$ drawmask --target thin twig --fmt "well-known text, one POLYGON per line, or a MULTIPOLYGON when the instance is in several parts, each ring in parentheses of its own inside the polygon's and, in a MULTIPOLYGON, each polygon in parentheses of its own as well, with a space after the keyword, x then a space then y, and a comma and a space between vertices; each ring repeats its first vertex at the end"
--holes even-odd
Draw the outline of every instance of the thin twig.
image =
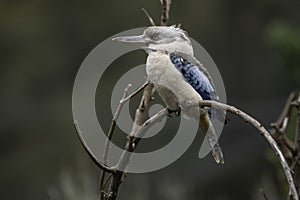
POLYGON ((99 161, 98 161, 96 157, 92 152, 88 146, 83 138, 83 134, 79 127, 78 123, 75 119, 74 122, 74 126, 78 137, 81 143, 85 150, 96 165, 101 169, 109 173, 115 174, 116 173, 116 169, 112 167, 107 166, 99 161))
POLYGON ((145 8, 142 8, 143 13, 144 12, 147 17, 149 21, 152 26, 156 26, 154 21, 152 17, 150 15, 145 8))
POLYGON ((116 124, 116 121, 119 116, 123 106, 126 101, 124 101, 127 95, 128 91, 131 86, 131 84, 128 84, 124 91, 123 95, 117 108, 113 117, 110 128, 108 133, 106 142, 104 150, 105 150, 104 153, 103 159, 104 157, 104 162, 107 162, 107 153, 108 155, 110 141, 113 135, 116 124))
POLYGON ((169 18, 169 14, 171 3, 172 3, 171 0, 160 0, 161 2, 162 7, 161 22, 161 26, 166 26, 168 24, 169 18))
POLYGON ((300 145, 300 92, 298 92, 295 96, 294 106, 296 107, 297 111, 296 116, 297 114, 296 119, 297 117, 296 124, 296 132, 295 137, 296 147, 299 151, 300 145))
POLYGON ((132 98, 137 94, 149 84, 149 81, 146 81, 143 85, 136 89, 136 90, 126 97, 120 100, 120 103, 124 103, 132 98))
POLYGON ((296 151, 296 147, 294 142, 289 139, 286 134, 286 129, 290 121, 291 109, 292 108, 291 104, 295 97, 296 93, 292 92, 289 96, 283 109, 277 121, 276 122, 271 124, 272 129, 270 131, 272 136, 278 144, 282 150, 283 153, 285 157, 289 162, 293 162, 293 158, 296 151))
POLYGON ((148 129, 156 123, 162 120, 162 118, 166 117, 168 116, 168 112, 167 108, 164 108, 159 111, 154 115, 143 123, 143 125, 139 127, 135 134, 134 132, 134 137, 137 138, 133 141, 135 141, 139 138, 142 138, 148 129))
POLYGON ((290 166, 291 170, 295 171, 294 170, 297 164, 300 165, 300 160, 299 162, 300 156, 300 152, 298 152, 298 153, 293 159, 293 161, 291 165, 290 166))
MULTIPOLYGON (((107 194, 103 188, 102 191, 101 189, 100 192, 100 196, 101 200, 103 199, 104 200, 106 198, 107 194)), ((109 176, 105 181, 103 185, 103 187, 104 189, 105 187, 113 175, 111 173, 109 176)))
POLYGON ((299 162, 300 156, 300 92, 297 92, 293 101, 292 103, 291 101, 291 106, 295 107, 296 109, 296 118, 295 133, 295 137, 294 142, 296 149, 296 156, 294 156, 292 165, 294 172, 294 180, 299 193, 300 191, 300 160, 299 162))
POLYGON ((113 175, 111 173, 105 182, 104 184, 104 188, 105 187, 110 179, 111 179, 113 175))
POLYGON ((156 123, 162 120, 163 118, 168 116, 168 112, 166 108, 164 108, 158 112, 150 118, 144 122, 141 126, 138 126, 138 128, 136 130, 132 135, 132 139, 131 139, 129 144, 126 149, 122 154, 118 163, 116 167, 118 169, 124 171, 129 161, 131 154, 136 148, 139 142, 148 129, 156 123))
MULTIPOLYGON (((107 157, 109 149, 109 145, 113 135, 115 129, 116 123, 116 121, 119 116, 123 106, 126 101, 123 101, 127 95, 128 91, 131 86, 131 84, 128 84, 124 91, 123 95, 117 108, 112 120, 109 131, 107 137, 104 149, 104 154, 103 156, 104 162, 106 165, 108 161, 107 157)), ((104 182, 105 178, 105 172, 104 169, 101 173, 100 184, 100 191, 103 191, 105 186, 104 182)), ((104 193, 101 193, 100 199, 103 200, 104 200, 104 195, 101 195, 104 193)))
POLYGON ((292 92, 289 96, 284 107, 284 108, 281 113, 277 121, 276 122, 271 124, 273 126, 279 127, 278 128, 279 130, 282 124, 283 124, 284 120, 287 116, 289 116, 291 108, 291 103, 293 100, 295 96, 295 92, 292 92))
POLYGON ((284 152, 283 152, 286 158, 292 158, 295 151, 296 151, 296 147, 294 143, 287 137, 286 133, 286 129, 288 125, 290 116, 286 116, 283 121, 280 125, 275 125, 273 122, 271 125, 272 128, 270 132, 273 137, 278 144, 279 146, 283 148, 284 152))
MULTIPOLYGON (((143 124, 147 117, 147 112, 150 106, 150 102, 152 95, 153 84, 149 84, 145 87, 144 91, 140 104, 137 110, 136 111, 135 118, 132 129, 131 133, 129 135, 134 135, 132 133, 135 133, 138 128, 139 127, 143 124)), ((118 170, 113 176, 109 187, 108 194, 108 200, 115 200, 117 196, 120 184, 121 184, 123 175, 124 175, 124 172, 118 170)), ((124 166, 126 166, 127 165, 129 161, 129 157, 123 157, 121 156, 118 163, 118 166, 120 166, 119 162, 120 163, 124 166)), ((131 137, 129 136, 126 145, 124 152, 131 151, 132 153, 131 144, 131 137)))
POLYGON ((269 199, 265 192, 263 188, 260 189, 260 190, 263 196, 264 200, 269 200, 269 199))

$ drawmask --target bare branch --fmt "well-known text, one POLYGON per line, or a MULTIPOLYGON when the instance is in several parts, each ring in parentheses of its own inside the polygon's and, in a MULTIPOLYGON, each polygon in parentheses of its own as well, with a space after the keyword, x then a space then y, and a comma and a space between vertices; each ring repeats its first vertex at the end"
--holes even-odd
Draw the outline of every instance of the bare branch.
POLYGON ((135 134, 134 132, 135 142, 138 138, 142 138, 148 129, 156 123, 161 121, 163 118, 168 116, 168 112, 167 108, 164 108, 151 117, 151 118, 144 122, 145 123, 141 126, 139 128, 136 132, 135 134))
POLYGON ((169 19, 169 14, 171 3, 172 3, 171 0, 160 0, 161 2, 162 7, 161 22, 161 26, 167 26, 169 19))
MULTIPOLYGON (((293 158, 292 159, 293 161, 291 165, 290 166, 292 167, 290 167, 293 172, 294 170, 296 166, 296 165, 300 165, 300 160, 299 162, 300 157, 300 153, 298 153, 297 156, 296 156, 293 158)), ((296 179, 295 182, 297 182, 296 179)))
POLYGON ((294 158, 293 156, 293 161, 292 165, 294 172, 294 178, 296 186, 298 190, 299 193, 300 191, 300 160, 299 162, 300 156, 300 92, 297 92, 295 95, 293 102, 291 102, 291 106, 295 107, 296 109, 296 122, 294 144, 296 149, 295 152, 296 152, 294 158))
MULTIPOLYGON (((196 103, 192 103, 185 108, 186 109, 199 106, 199 107, 208 106, 228 111, 240 117, 245 121, 249 123, 255 127, 264 137, 270 145, 275 152, 282 166, 288 182, 290 190, 289 191, 289 195, 292 199, 297 200, 299 199, 297 192, 291 173, 290 169, 284 157, 277 144, 265 128, 256 120, 252 117, 240 110, 232 106, 218 102, 212 101, 201 101, 196 103)), ((134 136, 140 136, 151 126, 156 122, 160 120, 167 115, 167 111, 164 109, 158 113, 137 128, 135 134, 131 134, 134 136)), ((139 140, 138 138, 134 137, 133 141, 128 144, 126 149, 120 159, 118 165, 121 169, 125 169, 129 161, 130 156, 130 152, 134 151, 139 140)), ((113 176, 119 175, 119 180, 116 185, 118 190, 121 179, 123 173, 119 171, 113 176)), ((113 193, 112 197, 116 195, 116 193, 113 193)))
POLYGON ((135 150, 138 144, 141 139, 141 137, 145 134, 148 129, 156 123, 162 120, 163 118, 168 116, 168 112, 166 108, 164 108, 154 115, 149 119, 145 121, 142 125, 137 128, 135 133, 132 134, 132 139, 131 139, 129 144, 126 149, 127 150, 124 150, 117 165, 117 168, 122 170, 126 170, 125 169, 129 161, 131 153, 132 152, 135 150))
POLYGON ((238 116, 255 127, 264 137, 270 145, 274 151, 278 158, 282 166, 289 185, 289 195, 293 200, 297 200, 299 199, 295 185, 292 176, 291 171, 287 163, 283 154, 279 148, 276 142, 272 137, 270 133, 255 119, 244 112, 232 106, 218 102, 214 101, 208 101, 204 100, 197 103, 191 103, 191 105, 187 107, 194 107, 201 106, 199 107, 208 106, 213 107, 216 109, 220 109, 228 111, 238 116))
MULTIPOLYGON (((131 152, 135 150, 131 148, 133 143, 131 142, 135 141, 135 147, 139 140, 136 141, 134 136, 139 129, 140 126, 144 124, 148 116, 148 111, 150 106, 150 102, 152 98, 154 85, 146 83, 122 101, 123 102, 127 101, 135 95, 142 89, 144 88, 144 92, 138 108, 136 111, 134 122, 131 132, 128 137, 124 152, 131 152)), ((117 196, 120 184, 121 184, 124 173, 118 170, 114 173, 107 193, 105 198, 109 200, 116 200, 117 196)), ((169 19, 169 15, 171 0, 161 0, 162 8, 161 25, 167 25, 169 19)), ((129 161, 129 156, 121 156, 119 160, 118 165, 126 166, 129 161)), ((152 25, 155 25, 153 20, 150 16, 145 9, 143 9, 149 20, 152 25)))
MULTIPOLYGON (((147 112, 150 106, 150 103, 152 95, 153 84, 147 84, 147 86, 145 87, 143 95, 139 106, 137 110, 136 111, 135 118, 131 133, 129 135, 124 152, 132 152, 131 146, 132 136, 145 121, 148 115, 147 112)), ((112 179, 111 183, 109 187, 108 197, 107 199, 111 200, 115 200, 117 196, 120 184, 121 184, 124 173, 124 172, 118 170, 113 176, 112 179)), ((128 164, 129 160, 129 156, 121 156, 117 165, 118 166, 125 166, 128 164)), ((124 168, 126 167, 122 167, 120 168, 124 168)))
POLYGON ((298 92, 295 96, 295 101, 291 103, 292 105, 293 103, 297 110, 297 114, 296 129, 295 139, 296 145, 296 147, 299 151, 300 145, 300 92, 298 92))
POLYGON ((122 104, 129 100, 137 94, 149 84, 149 81, 146 81, 143 85, 138 88, 132 93, 125 98, 121 99, 120 103, 122 103, 122 104))
MULTIPOLYGON (((186 109, 199 106, 199 107, 208 106, 228 111, 240 117, 245 121, 249 123, 257 129, 264 137, 270 145, 274 151, 278 158, 282 166, 288 182, 290 190, 289 195, 292 199, 297 200, 299 199, 295 185, 292 176, 290 169, 284 157, 277 144, 268 131, 255 119, 244 112, 232 106, 218 102, 212 101, 201 101, 196 103, 192 103, 185 108, 186 109)), ((140 136, 152 125, 156 122, 160 120, 167 115, 167 111, 164 109, 158 113, 144 123, 136 132, 133 136, 140 136)), ((135 143, 131 143, 126 152, 125 151, 121 157, 120 161, 118 164, 118 168, 124 169, 128 163, 131 152, 135 149, 138 139, 135 139, 135 143)))
POLYGON ((260 189, 260 190, 264 199, 265 200, 269 200, 269 199, 265 192, 263 188, 260 189))
POLYGON ((286 157, 288 158, 294 153, 295 149, 295 147, 293 143, 288 139, 284 133, 285 133, 288 122, 289 122, 291 110, 291 104, 295 96, 295 92, 293 92, 289 95, 288 99, 280 116, 276 122, 271 124, 272 130, 271 128, 271 133, 273 137, 278 143, 280 146, 284 148, 284 152, 286 157))
POLYGON ((284 108, 276 122, 271 124, 272 129, 270 130, 271 134, 275 140, 282 149, 282 151, 284 155, 288 160, 292 162, 293 160, 293 156, 295 152, 296 148, 295 144, 288 138, 287 137, 285 133, 286 131, 287 126, 290 120, 291 108, 291 104, 294 98, 296 93, 292 92, 289 96, 284 107, 284 108))
POLYGON ((113 135, 116 124, 116 121, 119 116, 123 106, 126 101, 124 101, 124 100, 127 95, 129 87, 131 87, 131 84, 128 84, 128 85, 125 89, 122 97, 119 104, 113 117, 109 131, 107 137, 106 143, 105 145, 103 159, 104 157, 104 162, 107 163, 107 153, 108 155, 110 141, 113 135))
POLYGON ((279 130, 284 121, 287 116, 289 116, 289 115, 291 108, 290 106, 292 101, 293 101, 295 94, 295 92, 292 92, 289 96, 287 101, 286 102, 286 103, 283 110, 278 119, 275 123, 272 123, 272 126, 276 126, 279 130))
POLYGON ((144 12, 147 17, 149 21, 152 26, 156 26, 154 21, 152 17, 150 15, 145 8, 142 8, 143 13, 144 12))
POLYGON ((74 121, 74 126, 78 137, 81 143, 85 150, 96 165, 101 169, 109 173, 115 174, 116 172, 115 168, 106 166, 104 163, 102 163, 99 161, 97 159, 88 146, 83 138, 83 134, 79 127, 78 123, 75 119, 74 121))
MULTIPOLYGON (((131 86, 131 84, 128 84, 128 85, 125 89, 122 97, 114 115, 111 123, 104 149, 104 153, 103 157, 104 161, 104 164, 107 164, 108 160, 107 157, 109 149, 109 145, 113 135, 115 129, 116 123, 116 121, 119 116, 123 106, 126 101, 124 101, 125 97, 127 96, 128 90, 131 86)), ((103 191, 105 186, 104 182, 105 178, 105 171, 103 170, 100 177, 100 185, 101 195, 101 199, 104 200, 104 192, 101 191, 103 191)))

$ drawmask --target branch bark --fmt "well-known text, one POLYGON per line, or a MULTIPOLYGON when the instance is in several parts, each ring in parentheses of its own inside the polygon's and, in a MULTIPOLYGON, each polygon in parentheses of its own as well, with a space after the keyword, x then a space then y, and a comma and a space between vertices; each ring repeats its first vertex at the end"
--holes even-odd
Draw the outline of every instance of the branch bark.
MULTIPOLYGON (((216 109, 220 109, 228 111, 238 116, 256 128, 264 137, 273 149, 281 164, 289 186, 289 197, 294 200, 299 200, 298 194, 296 189, 292 175, 289 167, 286 161, 284 156, 280 150, 276 142, 272 137, 270 133, 255 119, 249 115, 233 106, 214 101, 200 101, 188 105, 183 109, 188 109, 192 107, 202 107, 206 106, 213 107, 216 109)), ((135 123, 136 126, 133 127, 131 136, 126 145, 126 149, 120 159, 117 166, 124 170, 129 161, 130 156, 130 152, 133 152, 136 146, 139 141, 139 138, 133 136, 140 136, 151 126, 156 122, 167 116, 167 110, 163 109, 155 115, 143 123, 140 123, 143 121, 138 121, 139 125, 135 123)), ((113 176, 111 185, 110 186, 110 191, 114 193, 109 193, 108 199, 116 199, 117 194, 121 181, 123 175, 123 171, 117 171, 113 176)), ((137 119, 141 119, 141 117, 145 117, 144 109, 138 109, 136 115, 137 119)), ((150 87, 154 86, 149 84, 148 91, 146 87, 143 95, 147 97, 147 96, 152 94, 152 87, 150 91, 150 87), (147 92, 147 94, 144 93, 147 92)), ((145 101, 141 101, 140 107, 143 108, 144 102, 145 101)))
POLYGON ((293 102, 290 104, 296 108, 296 118, 295 137, 294 141, 295 147, 295 152, 292 165, 293 165, 294 173, 294 178, 296 186, 298 191, 298 196, 300 192, 300 164, 299 160, 300 156, 300 92, 299 92, 295 94, 295 97, 293 102))
POLYGON ((262 124, 252 117, 244 112, 232 106, 218 102, 212 101, 201 101, 190 105, 191 108, 192 107, 201 106, 199 107, 208 106, 213 107, 217 109, 220 109, 228 111, 238 116, 256 128, 264 137, 273 149, 281 164, 288 182, 289 188, 289 194, 290 198, 294 200, 298 200, 299 198, 291 172, 291 171, 285 158, 283 154, 279 148, 276 142, 268 131, 264 128, 262 124))
MULTIPOLYGON (((126 101, 126 97, 128 92, 129 87, 131 87, 131 84, 128 84, 128 85, 125 89, 122 97, 114 115, 111 123, 104 149, 104 154, 103 156, 104 164, 107 164, 108 160, 107 156, 108 154, 110 143, 111 140, 115 129, 116 123, 116 121, 119 116, 123 106, 126 101)), ((100 178, 100 192, 101 190, 100 199, 103 200, 104 200, 105 196, 104 188, 105 186, 105 177, 106 171, 104 170, 102 170, 100 178)), ((128 99, 129 99, 137 93, 134 93, 134 95, 130 95, 128 99)))
POLYGON ((272 129, 270 130, 271 134, 282 150, 283 153, 285 157, 289 162, 293 162, 293 155, 295 154, 296 148, 295 144, 287 138, 286 131, 287 126, 290 120, 291 110, 292 109, 291 104, 295 97, 296 93, 292 92, 289 96, 283 109, 277 121, 271 124, 272 129))
POLYGON ((286 159, 291 163, 290 166, 294 173, 293 176, 297 191, 300 196, 300 160, 299 162, 300 156, 300 91, 297 92, 292 92, 289 96, 287 100, 283 110, 276 122, 271 124, 272 128, 271 130, 271 134, 280 147, 286 159), (295 133, 287 132, 294 129, 286 128, 291 126, 295 118, 296 123, 294 128, 295 133), (294 135, 294 140, 288 138, 288 135, 294 135))
POLYGON ((169 18, 169 14, 170 8, 172 1, 170 0, 160 0, 161 2, 162 7, 161 22, 161 26, 166 26, 168 24, 169 18))
MULTIPOLYGON (((202 107, 206 106, 213 107, 216 109, 226 110, 238 116, 256 128, 261 135, 265 138, 274 151, 279 160, 282 167, 288 183, 289 187, 289 197, 294 200, 299 200, 298 194, 295 185, 290 169, 286 160, 283 154, 275 141, 269 132, 265 129, 263 125, 255 119, 249 115, 233 106, 214 101, 209 101, 203 100, 203 101, 192 103, 184 108, 182 109, 188 109, 192 107, 202 107)), ((155 123, 163 118, 167 116, 167 110, 163 109, 145 122, 136 130, 135 135, 135 140, 132 140, 126 150, 121 157, 118 167, 121 167, 121 169, 125 169, 126 165, 127 165, 129 160, 130 154, 135 148, 140 138, 136 138, 142 136, 145 131, 155 123)))
POLYGON ((84 148, 84 149, 88 154, 95 164, 101 169, 109 173, 114 174, 116 173, 116 169, 113 167, 109 167, 105 165, 105 164, 98 161, 96 157, 92 152, 88 146, 83 138, 83 133, 80 129, 78 125, 78 123, 75 119, 74 124, 74 126, 78 137, 81 144, 84 148))
MULTIPOLYGON (((150 101, 152 97, 152 94, 153 84, 149 84, 145 87, 144 91, 140 104, 137 110, 136 111, 135 118, 131 133, 128 137, 125 149, 122 156, 121 156, 117 165, 119 170, 120 169, 125 169, 129 161, 130 156, 130 152, 133 152, 135 148, 131 148, 137 144, 133 145, 132 141, 134 140, 134 134, 144 122, 147 118, 148 116, 147 112, 150 106, 150 101)), ((107 199, 110 200, 114 200, 118 197, 117 196, 120 184, 122 183, 122 180, 124 173, 123 171, 117 170, 115 174, 113 176, 109 188, 107 195, 107 199)))

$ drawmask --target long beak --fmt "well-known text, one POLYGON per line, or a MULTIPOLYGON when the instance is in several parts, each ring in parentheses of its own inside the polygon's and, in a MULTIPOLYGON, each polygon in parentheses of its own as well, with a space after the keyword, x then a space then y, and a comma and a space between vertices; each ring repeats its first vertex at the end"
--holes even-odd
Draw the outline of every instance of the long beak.
POLYGON ((146 45, 148 41, 147 40, 144 36, 145 35, 141 35, 137 36, 128 36, 120 37, 116 37, 111 40, 116 41, 132 44, 133 44, 141 46, 145 46, 146 45))

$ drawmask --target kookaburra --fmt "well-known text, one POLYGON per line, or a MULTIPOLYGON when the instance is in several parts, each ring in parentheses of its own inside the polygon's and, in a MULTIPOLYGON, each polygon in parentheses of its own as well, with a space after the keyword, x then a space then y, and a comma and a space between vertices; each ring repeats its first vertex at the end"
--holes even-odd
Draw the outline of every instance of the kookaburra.
POLYGON ((154 84, 156 90, 166 105, 170 113, 180 113, 187 117, 199 121, 199 126, 203 133, 207 133, 209 142, 211 144, 212 154, 217 163, 224 163, 223 153, 218 142, 218 138, 216 134, 211 120, 213 117, 218 118, 226 121, 224 113, 210 108, 200 108, 196 107, 185 110, 185 106, 192 102, 198 102, 201 100, 214 100, 219 101, 219 97, 211 77, 208 72, 198 60, 194 56, 192 44, 186 32, 180 28, 175 26, 151 26, 146 29, 142 35, 136 36, 117 37, 113 39, 122 42, 137 45, 144 49, 148 55, 146 65, 146 71, 149 81, 154 84))

